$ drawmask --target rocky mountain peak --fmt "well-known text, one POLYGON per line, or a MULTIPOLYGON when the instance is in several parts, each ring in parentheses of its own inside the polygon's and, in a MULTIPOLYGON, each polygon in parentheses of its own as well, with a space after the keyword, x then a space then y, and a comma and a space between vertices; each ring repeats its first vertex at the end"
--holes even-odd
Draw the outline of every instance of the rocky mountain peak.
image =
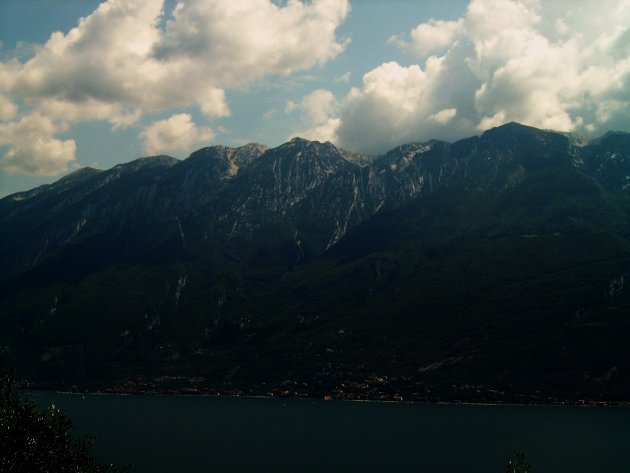
POLYGON ((263 145, 252 143, 236 148, 220 145, 202 148, 192 153, 184 162, 184 167, 208 168, 209 167, 223 168, 224 175, 223 178, 230 178, 235 176, 241 169, 246 167, 253 161, 262 155, 268 149, 263 145))
POLYGON ((133 172, 140 170, 163 168, 169 168, 181 162, 177 159, 167 155, 158 155, 156 156, 142 157, 130 162, 119 164, 113 167, 111 171, 117 171, 122 174, 133 172))
MULTIPOLYGON (((386 203, 394 205, 427 195, 462 179, 482 179, 483 185, 501 189, 510 188, 537 170, 549 165, 576 168, 593 176, 606 188, 622 191, 630 184, 629 133, 611 133, 585 146, 573 146, 574 138, 567 134, 542 130, 510 122, 471 138, 452 143, 434 140, 404 144, 375 159, 346 151, 329 142, 311 141, 298 137, 271 150, 253 142, 240 147, 212 146, 199 149, 182 162, 168 156, 153 156, 118 165, 107 171, 84 168, 48 185, 0 200, 0 218, 16 228, 35 222, 50 226, 48 233, 58 235, 57 242, 78 241, 80 234, 90 231, 95 234, 109 228, 117 228, 117 234, 124 234, 123 227, 139 216, 161 222, 193 216, 206 219, 226 234, 251 235, 253 229, 281 221, 300 229, 316 228, 312 221, 318 221, 318 248, 324 248, 338 241, 348 229, 374 214, 386 203)), ((46 240, 39 233, 41 242, 33 243, 33 248, 41 248, 46 240)), ((17 234, 14 241, 15 249, 23 244, 17 234)), ((31 262, 40 250, 36 249, 30 257, 31 262)))
MULTIPOLYGON (((378 372, 397 394, 403 380, 413 390, 443 381, 443 386, 474 386, 467 396, 504 392, 522 385, 539 393, 557 379, 561 397, 581 385, 598 394, 608 385, 613 399, 630 399, 628 333, 630 254, 630 177, 630 134, 613 133, 580 146, 571 135, 535 129, 512 123, 452 144, 438 141, 402 145, 376 160, 351 159, 352 154, 333 145, 299 138, 271 150, 253 143, 240 147, 214 146, 200 149, 181 162, 167 156, 144 158, 103 171, 84 169, 39 188, 0 199, 0 347, 30 368, 34 380, 65 380, 65 386, 101 386, 116 379, 130 387, 130 380, 168 374, 169 382, 195 374, 220 388, 240 386, 265 394, 276 380, 281 389, 332 383, 309 393, 340 392, 372 381, 378 372), (624 397, 613 391, 625 381, 624 397), (506 359, 519 368, 506 372, 506 359), (623 375, 607 375, 616 366, 623 375)), ((542 398, 526 396, 528 403, 542 398)))
POLYGON ((509 122, 485 131, 481 134, 481 138, 513 137, 536 134, 542 132, 542 130, 516 122, 509 122))
POLYGON ((57 181, 57 183, 63 183, 74 182, 88 178, 103 172, 102 170, 97 169, 89 167, 82 167, 68 174, 57 181))

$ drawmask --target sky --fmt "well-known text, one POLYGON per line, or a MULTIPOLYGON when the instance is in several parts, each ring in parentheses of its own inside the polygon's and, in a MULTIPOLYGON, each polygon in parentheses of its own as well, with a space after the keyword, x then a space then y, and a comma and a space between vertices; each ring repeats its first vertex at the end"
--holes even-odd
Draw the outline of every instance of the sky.
POLYGON ((454 141, 511 121, 595 137, 609 130, 630 131, 630 0, 106 0, 1 0, 0 5, 0 196, 52 182, 83 166, 105 169, 142 156, 166 154, 182 159, 198 148, 218 144, 237 146, 253 141, 275 147, 295 136, 333 143, 352 151, 378 155, 399 144, 435 138, 454 141))

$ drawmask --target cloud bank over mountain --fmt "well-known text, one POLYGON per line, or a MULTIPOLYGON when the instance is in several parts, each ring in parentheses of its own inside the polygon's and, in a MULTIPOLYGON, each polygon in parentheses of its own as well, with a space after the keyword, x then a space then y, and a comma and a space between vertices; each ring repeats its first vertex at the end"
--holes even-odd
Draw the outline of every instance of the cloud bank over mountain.
POLYGON ((154 155, 172 152, 183 149, 190 149, 201 143, 211 140, 216 136, 213 130, 207 127, 197 127, 190 114, 182 113, 173 115, 167 119, 157 121, 143 130, 139 136, 143 142, 143 147, 146 153, 150 155, 154 155))
MULTIPOLYGON (((10 147, 1 160, 5 170, 47 175, 59 174, 75 156, 75 141, 58 137, 77 123, 96 120, 109 121, 114 129, 131 126, 148 114, 173 109, 195 106, 208 118, 229 116, 230 110, 226 97, 226 89, 245 86, 253 81, 272 75, 287 75, 323 63, 341 54, 347 41, 336 38, 336 30, 350 12, 348 0, 314 0, 309 3, 292 0, 281 6, 269 0, 205 0, 179 1, 171 13, 164 11, 164 0, 107 0, 68 33, 54 32, 45 44, 40 46, 30 60, 23 62, 15 58, 0 64, 0 139, 0 146, 10 147)), ((151 141, 152 132, 165 127, 161 121, 141 135, 151 141)), ((181 124, 181 116, 174 121, 181 124)))
MULTIPOLYGON (((433 138, 455 140, 510 121, 595 136, 611 129, 630 130, 630 0, 472 0, 449 18, 432 18, 389 38, 389 44, 409 55, 409 62, 395 61, 381 51, 368 58, 374 69, 361 71, 355 52, 339 29, 350 17, 350 0, 177 0, 171 9, 165 0, 106 0, 67 32, 54 32, 45 43, 15 49, 13 58, 4 50, 0 64, 0 172, 53 176, 65 171, 77 159, 77 124, 106 121, 114 131, 135 126, 138 132, 126 134, 147 153, 184 152, 214 138, 219 130, 236 130, 247 121, 252 128, 241 136, 232 136, 232 141, 257 139, 264 142, 267 135, 254 127, 253 103, 269 103, 269 112, 260 114, 261 122, 277 121, 282 134, 333 142, 352 151, 379 153, 402 143, 433 138), (289 82, 263 83, 267 79, 283 78, 316 68, 307 89, 306 78, 295 95, 289 82)), ((349 33, 375 25, 354 24, 349 33)), ((94 158, 80 156, 86 163, 94 158)))
POLYGON ((472 0, 464 17, 450 21, 433 19, 414 28, 409 35, 394 36, 389 40, 416 57, 419 63, 405 66, 395 62, 387 62, 364 74, 361 86, 352 89, 342 100, 341 112, 329 119, 337 120, 338 126, 329 130, 327 138, 355 151, 381 152, 399 143, 434 138, 455 140, 512 120, 537 127, 595 135, 609 129, 627 129, 630 123, 630 1, 609 0, 572 2, 567 0, 544 2, 540 0, 472 0))

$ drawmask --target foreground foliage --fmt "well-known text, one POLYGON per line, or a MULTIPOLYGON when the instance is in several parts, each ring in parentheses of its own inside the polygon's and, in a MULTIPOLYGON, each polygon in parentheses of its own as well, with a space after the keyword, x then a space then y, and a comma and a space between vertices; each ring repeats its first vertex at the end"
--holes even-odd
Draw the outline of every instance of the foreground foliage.
POLYGON ((0 472, 50 472, 113 473, 119 470, 113 465, 100 465, 90 452, 91 448, 96 440, 92 437, 81 439, 74 438, 72 422, 53 404, 43 411, 39 410, 34 402, 26 399, 17 391, 13 375, 3 371, 0 380, 0 472))
POLYGON ((524 453, 516 453, 514 456, 515 458, 508 461, 506 468, 506 473, 530 473, 531 469, 531 465, 526 463, 524 457, 525 457, 524 453))

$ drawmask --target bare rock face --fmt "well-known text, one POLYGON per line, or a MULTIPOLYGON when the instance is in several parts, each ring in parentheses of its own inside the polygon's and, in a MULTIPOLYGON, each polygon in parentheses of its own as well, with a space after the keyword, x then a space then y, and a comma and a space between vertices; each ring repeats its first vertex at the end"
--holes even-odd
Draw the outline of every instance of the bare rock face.
POLYGON ((512 123, 489 131, 480 136, 453 143, 434 141, 402 145, 373 160, 340 149, 330 143, 311 142, 298 137, 274 150, 255 143, 236 148, 217 146, 199 149, 182 162, 167 156, 141 158, 105 171, 88 168, 81 169, 51 184, 0 199, 0 231, 3 237, 0 252, 7 274, 35 267, 56 251, 95 235, 107 235, 115 240, 130 235, 142 240, 142 232, 154 226, 179 227, 189 217, 205 222, 223 239, 235 237, 251 239, 255 232, 278 223, 286 224, 288 232, 311 242, 316 253, 329 248, 351 229, 387 205, 398 205, 465 178, 484 176, 482 187, 509 189, 534 170, 546 166, 575 167, 591 175, 609 190, 622 191, 630 184, 629 134, 611 133, 591 142, 566 134, 545 131, 512 123))

